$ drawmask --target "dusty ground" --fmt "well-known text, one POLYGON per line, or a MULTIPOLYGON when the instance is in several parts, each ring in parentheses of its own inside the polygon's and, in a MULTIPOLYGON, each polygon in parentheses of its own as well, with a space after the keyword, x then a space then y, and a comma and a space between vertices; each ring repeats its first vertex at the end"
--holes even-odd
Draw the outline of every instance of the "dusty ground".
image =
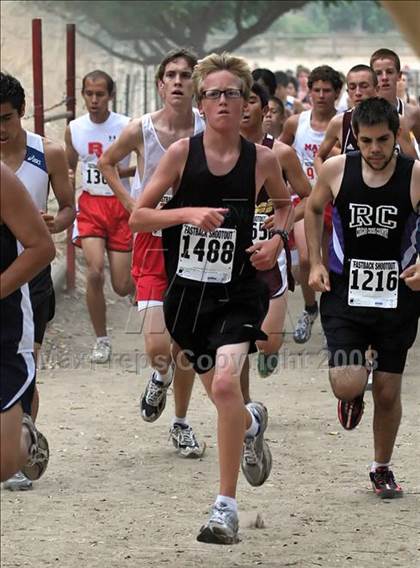
MULTIPOLYGON (((82 293, 78 291, 74 297, 62 296, 54 324, 50 327, 39 378, 41 397, 39 428, 49 436, 52 460, 44 477, 30 493, 2 492, 2 567, 28 567, 93 568, 130 567, 215 568, 264 566, 269 567, 419 567, 420 520, 419 427, 419 341, 411 352, 404 381, 404 416, 394 457, 396 474, 406 490, 403 500, 381 501, 370 492, 367 468, 371 459, 372 396, 368 393, 366 413, 358 430, 345 434, 336 420, 336 406, 327 382, 319 322, 315 323, 313 339, 303 351, 287 334, 282 366, 276 375, 262 381, 253 370, 252 389, 254 399, 265 401, 270 413, 269 434, 274 462, 272 475, 262 488, 251 488, 241 476, 239 484, 239 500, 242 542, 236 546, 218 547, 196 543, 195 536, 217 491, 215 413, 197 380, 189 416, 198 435, 207 442, 208 450, 201 461, 186 461, 177 457, 166 437, 172 412, 172 400, 168 401, 164 415, 154 424, 143 423, 138 412, 138 399, 149 373, 142 357, 142 338, 134 332, 136 312, 126 302, 110 294, 109 318, 115 354, 112 365, 91 367, 86 358, 93 340, 82 293), (259 512, 266 527, 258 529, 251 526, 259 512)), ((287 326, 289 333, 299 311, 299 295, 293 295, 287 326)))

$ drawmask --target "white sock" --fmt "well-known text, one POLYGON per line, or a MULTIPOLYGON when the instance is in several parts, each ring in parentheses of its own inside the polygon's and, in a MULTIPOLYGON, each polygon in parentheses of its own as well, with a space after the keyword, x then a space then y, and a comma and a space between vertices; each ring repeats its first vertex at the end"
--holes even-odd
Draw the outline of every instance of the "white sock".
POLYGON ((173 374, 172 367, 169 367, 167 372, 165 374, 161 373, 155 369, 154 371, 155 373, 155 379, 159 382, 164 383, 162 384, 167 385, 172 382, 173 374))
POLYGON ((103 336, 95 338, 100 341, 104 341, 108 343, 110 343, 110 339, 109 336, 103 336))
POLYGON ((245 437, 254 437, 259 433, 260 427, 259 423, 252 411, 250 410, 248 406, 247 405, 247 409, 250 414, 252 421, 250 427, 246 430, 245 435, 245 437))
POLYGON ((180 417, 174 416, 172 420, 172 426, 174 426, 174 424, 178 424, 188 426, 188 421, 186 417, 180 417))
POLYGON ((381 463, 374 461, 373 460, 371 468, 371 472, 376 472, 376 469, 379 467, 388 467, 390 466, 390 462, 386 463, 381 463))
POLYGON ((229 509, 235 512, 238 510, 237 503, 236 499, 231 497, 220 495, 218 495, 216 499, 215 504, 218 504, 223 503, 227 505, 229 509))

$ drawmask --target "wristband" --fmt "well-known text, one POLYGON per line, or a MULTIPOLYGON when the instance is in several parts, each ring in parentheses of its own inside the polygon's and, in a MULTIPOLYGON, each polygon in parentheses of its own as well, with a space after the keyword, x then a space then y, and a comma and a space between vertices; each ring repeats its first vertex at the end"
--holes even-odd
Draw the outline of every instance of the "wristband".
POLYGON ((283 242, 283 243, 287 243, 289 239, 289 235, 287 231, 286 230, 274 229, 272 230, 270 230, 270 238, 274 236, 274 235, 278 235, 282 238, 283 242))

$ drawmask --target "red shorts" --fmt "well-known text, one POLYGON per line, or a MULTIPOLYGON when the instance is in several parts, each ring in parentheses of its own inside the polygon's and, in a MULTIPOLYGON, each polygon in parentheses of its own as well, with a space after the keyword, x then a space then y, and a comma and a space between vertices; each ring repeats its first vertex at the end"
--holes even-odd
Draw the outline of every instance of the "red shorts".
POLYGON ((90 237, 102 238, 106 240, 106 248, 111 251, 128 252, 132 251, 132 243, 133 237, 128 225, 129 213, 123 206, 115 196, 94 196, 85 191, 83 191, 78 200, 78 209, 74 226, 72 239, 74 244, 80 247, 81 245, 80 239, 90 237))
POLYGON ((162 302, 168 285, 165 268, 162 238, 151 233, 138 233, 135 238, 133 250, 131 274, 136 284, 136 300, 139 302, 155 301, 162 302))
MULTIPOLYGON (((333 208, 332 201, 325 206, 324 212, 324 226, 329 235, 332 233, 332 216, 333 208)), ((289 246, 290 250, 295 249, 296 247, 293 230, 289 233, 289 246)), ((293 193, 292 198, 292 203, 295 208, 301 200, 300 197, 293 193)))

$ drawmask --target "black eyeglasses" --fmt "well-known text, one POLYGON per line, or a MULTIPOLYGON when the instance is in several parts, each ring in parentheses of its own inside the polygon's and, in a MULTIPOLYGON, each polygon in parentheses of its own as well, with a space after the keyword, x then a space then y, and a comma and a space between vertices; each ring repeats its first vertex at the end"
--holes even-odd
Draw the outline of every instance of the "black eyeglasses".
POLYGON ((220 98, 224 94, 226 99, 236 99, 241 98, 243 93, 241 89, 230 88, 225 90, 213 89, 202 91, 201 96, 204 98, 211 100, 216 100, 220 98))

